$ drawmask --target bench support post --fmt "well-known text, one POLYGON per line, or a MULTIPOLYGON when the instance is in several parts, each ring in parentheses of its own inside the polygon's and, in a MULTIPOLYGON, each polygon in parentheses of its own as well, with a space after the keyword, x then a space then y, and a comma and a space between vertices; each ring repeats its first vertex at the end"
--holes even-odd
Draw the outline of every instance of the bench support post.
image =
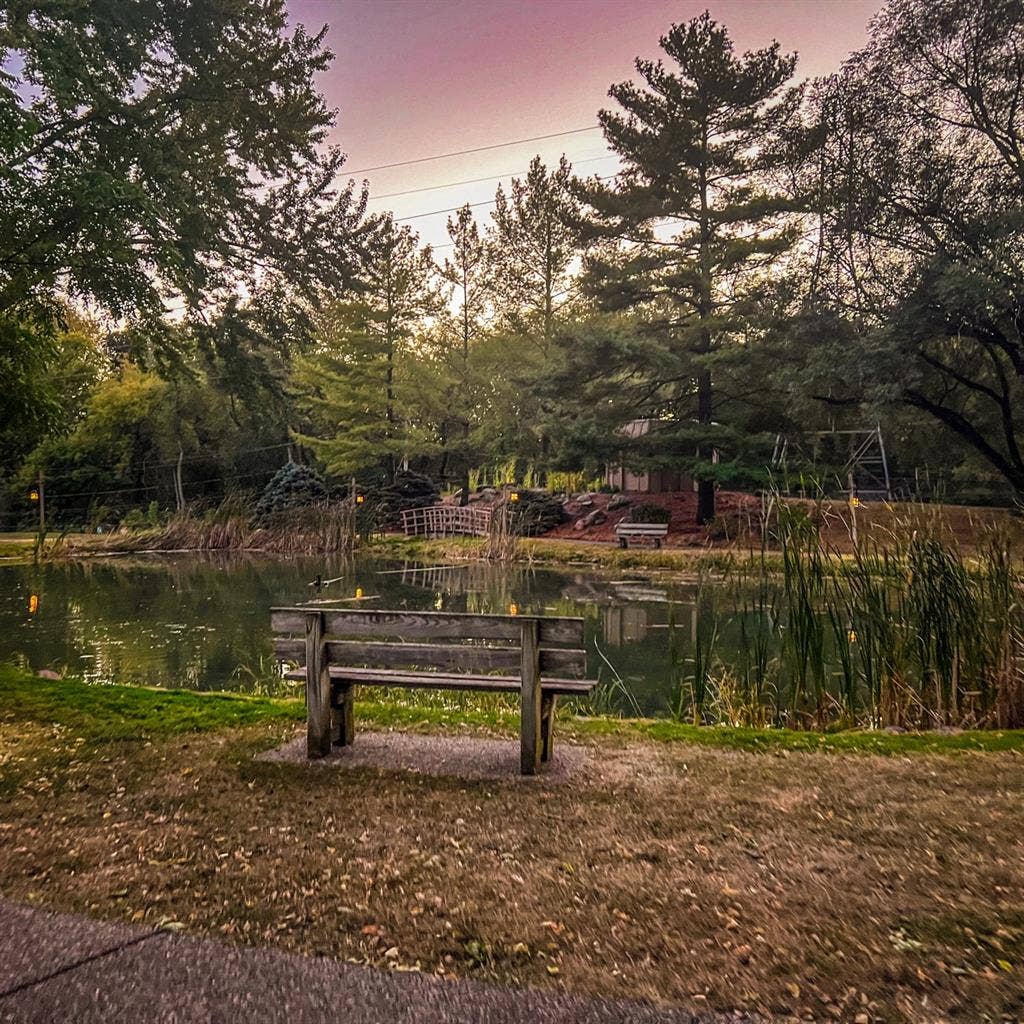
POLYGON ((542 748, 541 761, 545 763, 551 760, 553 749, 553 738, 554 718, 557 699, 556 694, 543 694, 541 704, 541 722, 542 748))
POLYGON ((541 724, 542 720, 540 667, 539 662, 539 625, 537 619, 523 618, 521 627, 521 774, 534 775, 541 757, 541 724))
POLYGON ((336 698, 332 705, 331 718, 332 742, 334 746, 347 746, 352 745, 354 738, 354 684, 342 682, 338 684, 335 690, 336 698))
POLYGON ((318 758, 328 755, 331 749, 331 688, 326 643, 324 637, 324 620, 321 612, 308 612, 305 620, 307 731, 307 757, 318 758))

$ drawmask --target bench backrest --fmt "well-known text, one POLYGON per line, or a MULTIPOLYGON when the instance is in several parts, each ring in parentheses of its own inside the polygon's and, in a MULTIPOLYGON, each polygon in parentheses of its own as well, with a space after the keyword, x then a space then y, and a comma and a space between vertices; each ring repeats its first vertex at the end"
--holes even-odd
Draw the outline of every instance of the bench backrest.
POLYGON ((634 523, 626 521, 616 525, 616 533, 643 535, 665 535, 668 531, 668 524, 664 523, 657 524, 653 523, 648 524, 644 523, 634 523))
POLYGON ((586 671, 586 653, 583 647, 583 619, 574 617, 483 615, 456 613, 334 609, 294 607, 271 609, 274 651, 279 658, 301 662, 306 657, 306 635, 315 619, 320 618, 329 664, 351 667, 393 668, 426 667, 461 674, 519 671, 524 631, 536 632, 541 673, 582 679, 586 671))

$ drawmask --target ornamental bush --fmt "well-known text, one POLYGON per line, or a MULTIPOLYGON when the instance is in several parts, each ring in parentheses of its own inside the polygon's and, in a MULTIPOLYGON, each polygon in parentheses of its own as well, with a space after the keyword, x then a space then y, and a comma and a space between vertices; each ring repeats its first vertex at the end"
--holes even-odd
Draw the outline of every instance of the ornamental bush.
POLYGON ((671 516, 670 511, 662 506, 651 503, 641 503, 633 506, 629 520, 635 523, 656 524, 670 524, 671 516))
POLYGON ((519 501, 509 503, 512 531, 521 536, 535 536, 545 533, 566 521, 567 517, 560 500, 546 491, 531 491, 523 490, 519 492, 519 501))
POLYGON ((267 485, 255 507, 255 521, 266 522, 282 515, 326 500, 328 496, 325 485, 317 472, 307 466, 290 462, 278 471, 267 485))
POLYGON ((440 503, 441 497, 437 485, 430 477, 410 471, 399 471, 392 482, 377 488, 367 490, 367 503, 373 506, 378 523, 383 527, 400 525, 400 514, 403 510, 426 507, 440 503))

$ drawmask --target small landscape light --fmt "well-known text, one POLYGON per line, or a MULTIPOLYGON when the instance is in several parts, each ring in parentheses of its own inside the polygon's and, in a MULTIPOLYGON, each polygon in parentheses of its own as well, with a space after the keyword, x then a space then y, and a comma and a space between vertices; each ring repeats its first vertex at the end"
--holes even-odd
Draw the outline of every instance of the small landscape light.
POLYGON ((39 491, 36 489, 32 489, 29 494, 30 501, 35 502, 39 502, 39 491))
POLYGON ((356 587, 354 596, 358 599, 363 597, 364 593, 363 588, 359 587, 356 587))
POLYGON ((512 491, 509 495, 509 502, 517 502, 521 499, 518 491, 512 491))
POLYGON ((848 643, 852 644, 856 643, 858 639, 858 636, 856 631, 851 628, 848 632, 848 643))
POLYGON ((513 616, 518 615, 518 604, 512 601, 509 605, 509 614, 513 616))
POLYGON ((861 500, 855 496, 851 496, 850 501, 850 505, 855 508, 861 506, 861 500))
POLYGON ((364 504, 365 500, 365 496, 361 494, 357 494, 355 499, 356 505, 360 505, 364 504))
POLYGON ((28 602, 28 614, 32 615, 36 614, 39 608, 39 596, 36 594, 30 594, 28 602))

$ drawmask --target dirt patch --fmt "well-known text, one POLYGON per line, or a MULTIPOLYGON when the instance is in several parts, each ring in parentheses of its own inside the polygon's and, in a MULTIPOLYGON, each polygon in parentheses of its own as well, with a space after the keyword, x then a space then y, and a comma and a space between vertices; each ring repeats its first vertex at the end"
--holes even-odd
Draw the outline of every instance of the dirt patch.
POLYGON ((355 767, 341 771, 254 760, 254 755, 297 735, 278 724, 221 733, 107 747, 59 765, 22 748, 20 787, 0 808, 0 886, 12 899, 151 924, 178 922, 189 930, 382 966, 680 1005, 692 1010, 746 1010, 784 1019, 907 1021, 1018 1019, 1024 1012, 1024 840, 1020 825, 1024 778, 1018 754, 881 757, 807 754, 752 754, 684 745, 602 740, 587 751, 593 767, 568 780, 475 779, 355 767))
POLYGON ((661 506, 670 512, 669 531, 663 545, 671 547, 688 547, 705 546, 714 541, 729 543, 741 528, 745 537, 751 528, 756 528, 759 518, 760 501, 756 497, 738 492, 717 492, 716 505, 720 523, 714 529, 697 525, 697 496, 692 490, 645 495, 628 495, 630 506, 607 510, 609 502, 617 499, 612 495, 597 493, 588 496, 586 505, 571 501, 568 507, 569 521, 544 534, 544 538, 617 543, 615 525, 628 517, 631 506, 642 503, 661 506), (606 512, 605 522, 579 530, 575 524, 589 513, 598 509, 606 512))

